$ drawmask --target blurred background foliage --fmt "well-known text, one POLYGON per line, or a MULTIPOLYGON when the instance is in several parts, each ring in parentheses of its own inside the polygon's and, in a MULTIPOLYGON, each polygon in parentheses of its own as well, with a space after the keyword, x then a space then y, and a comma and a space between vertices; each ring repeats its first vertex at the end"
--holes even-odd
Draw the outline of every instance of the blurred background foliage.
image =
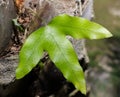
POLYGON ((94 14, 95 16, 93 20, 94 21, 102 25, 108 29, 114 35, 112 38, 100 40, 87 40, 87 41, 86 45, 88 50, 88 54, 90 58, 90 60, 88 72, 88 76, 89 76, 87 80, 90 86, 91 91, 90 96, 91 97, 120 97, 120 0, 94 0, 94 14))

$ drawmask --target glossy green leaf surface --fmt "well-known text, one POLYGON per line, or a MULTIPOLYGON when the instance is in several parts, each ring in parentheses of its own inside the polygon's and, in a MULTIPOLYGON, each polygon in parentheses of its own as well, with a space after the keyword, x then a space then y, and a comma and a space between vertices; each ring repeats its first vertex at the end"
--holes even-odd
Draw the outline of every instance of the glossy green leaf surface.
POLYGON ((67 15, 62 15, 55 17, 47 26, 43 27, 42 27, 30 35, 24 44, 20 52, 20 60, 18 68, 16 70, 16 78, 19 79, 23 77, 27 74, 35 67, 42 57, 45 50, 46 51, 47 51, 51 59, 57 67, 63 74, 66 79, 74 84, 74 86, 84 94, 86 94, 86 87, 84 75, 83 71, 78 61, 77 55, 76 54, 71 44, 67 38, 66 40, 66 35, 71 35, 72 37, 80 39, 80 38, 97 39, 104 38, 112 36, 108 30, 98 24, 94 23, 82 18, 69 16, 67 15))
POLYGON ((84 18, 76 17, 69 16, 65 14, 58 16, 53 19, 49 24, 50 25, 52 25, 56 27, 67 35, 71 35, 72 37, 80 39, 80 38, 93 39, 99 39, 111 37, 112 35, 107 29, 100 25, 94 22, 92 22, 84 18))

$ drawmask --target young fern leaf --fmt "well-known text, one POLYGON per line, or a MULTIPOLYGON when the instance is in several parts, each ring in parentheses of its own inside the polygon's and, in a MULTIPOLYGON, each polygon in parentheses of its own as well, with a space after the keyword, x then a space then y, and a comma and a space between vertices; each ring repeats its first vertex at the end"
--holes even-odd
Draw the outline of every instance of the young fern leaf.
POLYGON ((112 35, 109 31, 100 25, 89 21, 85 19, 78 17, 74 17, 63 14, 63 15, 58 16, 53 19, 52 20, 47 26, 43 27, 42 27, 30 35, 24 44, 20 52, 20 61, 17 69, 16 70, 16 78, 19 79, 23 77, 27 74, 35 67, 42 57, 45 50, 46 51, 47 51, 49 55, 51 60, 53 61, 56 66, 63 74, 66 79, 74 84, 74 86, 84 94, 86 94, 86 87, 85 80, 84 76, 83 71, 78 61, 77 55, 76 54, 71 44, 67 38, 66 40, 66 35, 69 35, 73 37, 78 39, 82 38, 93 39, 98 39, 105 38, 113 36, 112 35))

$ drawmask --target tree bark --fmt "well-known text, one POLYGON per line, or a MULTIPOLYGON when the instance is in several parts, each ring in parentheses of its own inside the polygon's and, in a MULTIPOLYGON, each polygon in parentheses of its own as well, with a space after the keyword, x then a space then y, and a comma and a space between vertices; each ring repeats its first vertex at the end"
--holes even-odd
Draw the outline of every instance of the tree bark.
MULTIPOLYGON (((66 81, 61 73, 47 57, 44 62, 45 66, 42 71, 41 71, 39 67, 34 68, 31 73, 27 75, 27 76, 20 80, 15 80, 15 70, 18 63, 18 55, 15 55, 1 59, 0 60, 0 97, 6 97, 10 96, 17 97, 88 97, 84 95, 83 95, 79 92, 75 90, 74 86, 66 81)), ((67 14, 74 16, 81 16, 86 18, 91 19, 93 15, 93 10, 92 8, 93 0, 25 0, 23 7, 24 8, 26 13, 30 15, 33 15, 31 19, 32 19, 30 23, 26 26, 25 38, 31 33, 38 28, 45 25, 54 17, 60 14, 66 13, 67 14), (34 12, 33 13, 33 14, 30 13, 34 12)), ((76 40, 70 37, 69 38, 73 45, 75 49, 78 56, 78 58, 84 70, 86 69, 86 65, 89 61, 87 55, 85 45, 85 40, 76 40)), ((9 22, 7 26, 0 25, 1 29, 6 28, 9 26, 11 27, 7 29, 8 33, 9 32, 8 39, 0 37, 0 39, 4 39, 5 43, 6 44, 7 44, 9 40, 11 35, 12 27, 10 21, 13 18, 9 18, 4 21, 5 22, 9 22)), ((4 48, 5 46, 3 42, 4 41, 0 41, 1 48, 4 48)), ((0 16, 3 20, 3 11, 2 12, 0 8, 0 16)), ((7 31, 5 30, 2 35, 3 37, 5 32, 7 31)), ((13 4, 9 3, 9 7, 13 4)), ((7 12, 11 15, 8 11, 5 12, 7 12)), ((0 24, 2 23, 0 20, 0 24)), ((3 49, 0 50, 1 52, 3 49)))
POLYGON ((0 0, 0 52, 1 54, 3 50, 7 48, 11 37, 13 31, 12 30, 12 19, 15 18, 16 14, 15 7, 13 1, 14 0, 0 0))

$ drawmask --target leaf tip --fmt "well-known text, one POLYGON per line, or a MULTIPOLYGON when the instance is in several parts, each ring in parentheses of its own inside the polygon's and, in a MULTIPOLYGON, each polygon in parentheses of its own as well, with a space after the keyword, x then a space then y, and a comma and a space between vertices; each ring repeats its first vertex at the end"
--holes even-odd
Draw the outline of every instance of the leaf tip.
POLYGON ((15 72, 16 79, 20 79, 24 77, 25 76, 25 72, 23 68, 22 69, 19 67, 18 67, 15 72))
POLYGON ((82 83, 84 84, 80 84, 83 86, 81 87, 76 86, 76 90, 77 88, 82 94, 86 95, 87 91, 86 87, 86 83, 82 83))
POLYGON ((87 91, 86 93, 86 89, 84 90, 82 90, 81 93, 85 95, 86 95, 87 91))
POLYGON ((108 38, 113 37, 113 34, 111 34, 110 31, 107 37, 108 38))
POLYGON ((20 71, 20 69, 18 67, 15 72, 16 76, 16 80, 17 79, 23 78, 21 76, 21 73, 19 73, 20 71))

